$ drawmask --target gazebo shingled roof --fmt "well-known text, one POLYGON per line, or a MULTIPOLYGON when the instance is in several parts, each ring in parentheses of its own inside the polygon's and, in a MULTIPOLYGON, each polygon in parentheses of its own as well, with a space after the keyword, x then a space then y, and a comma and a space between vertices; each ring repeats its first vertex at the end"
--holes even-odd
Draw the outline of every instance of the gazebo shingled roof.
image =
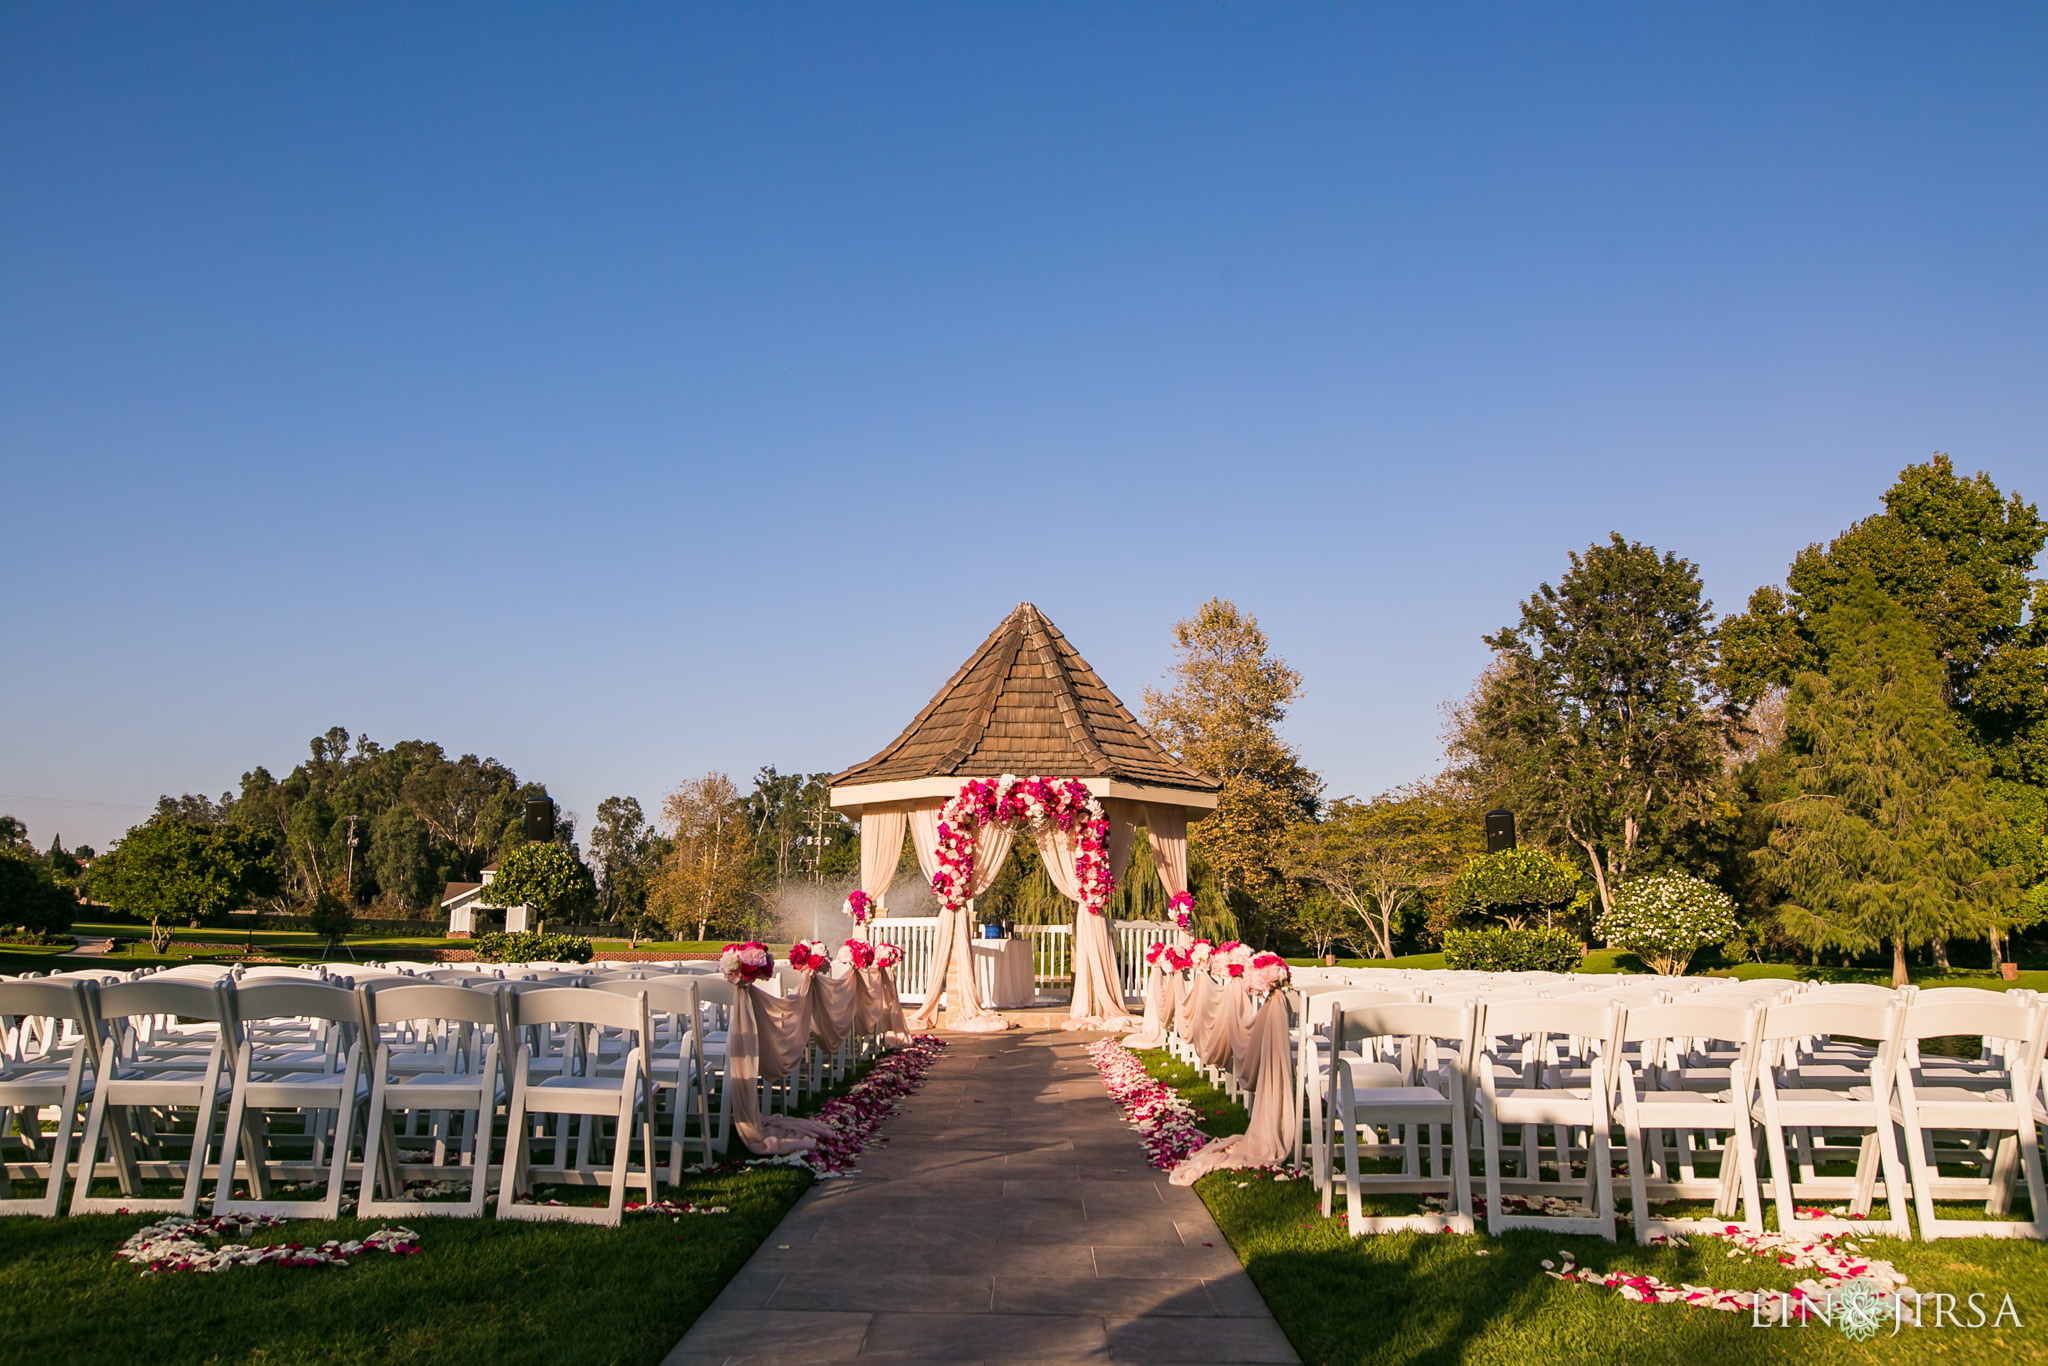
POLYGON ((835 805, 853 807, 894 797, 923 797, 953 791, 964 778, 1014 774, 1081 778, 1103 795, 1140 797, 1147 792, 1195 809, 1213 808, 1218 782, 1167 754, 1048 619, 1028 601, 1015 608, 892 743, 871 758, 832 777, 835 805))

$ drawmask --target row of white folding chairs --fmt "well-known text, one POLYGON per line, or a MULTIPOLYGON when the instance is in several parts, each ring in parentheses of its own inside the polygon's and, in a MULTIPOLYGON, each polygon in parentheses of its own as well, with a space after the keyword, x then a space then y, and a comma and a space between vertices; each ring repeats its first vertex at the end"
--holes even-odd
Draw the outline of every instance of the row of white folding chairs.
POLYGON ((1468 1125, 1477 1124, 1484 1149, 1490 1227, 1533 1226, 1614 1234, 1609 1137, 1618 1094, 1640 1241, 1681 1225, 1653 1218, 1652 1198, 1712 1198, 1724 1218, 1740 1199, 1750 1226, 1759 1226, 1758 1172, 1751 1125, 1765 1131, 1779 1220, 1790 1228, 1798 1199, 1848 1198, 1852 1215, 1867 1214, 1881 1174, 1892 1217, 1882 1220, 1800 1220, 1811 1229, 1852 1228, 1910 1236, 1902 1201, 1911 1189, 1922 1236, 2042 1236, 2047 1227, 2035 1123, 2048 1121, 2040 1054, 2047 1008, 2029 999, 1959 988, 1878 1002, 1824 987, 1764 1003, 1695 992, 1665 1004, 1549 997, 1498 1000, 1332 1000, 1336 1062, 1315 1091, 1327 1113, 1312 1151, 1326 1206, 1341 1183, 1354 1232, 1415 1224, 1364 1219, 1358 1198, 1366 1189, 1441 1189, 1452 1197, 1448 1215, 1424 1217, 1424 1226, 1470 1228, 1468 1125), (2034 1217, 2027 1222, 1942 1220, 1935 1199, 1984 1199, 1987 1214, 2006 1213, 2015 1174, 2025 1174, 2034 1217), (1519 1216, 1502 1209, 1501 1194, 1579 1196, 1592 1210, 1587 1217, 1519 1216), (1916 1045, 1925 1038, 1973 1034, 2004 1043, 1973 1060, 1919 1059, 1916 1045), (1822 1139, 1857 1133, 1854 1177, 1818 1176, 1813 1168, 1850 1150, 1826 1150, 1822 1139), (1404 1168, 1392 1187, 1358 1169, 1361 1139, 1367 1156, 1399 1156, 1404 1168), (1503 1179, 1502 1124, 1524 1126, 1518 1177, 1503 1179), (1559 1182, 1543 1181, 1533 1133, 1551 1126, 1559 1182), (1874 1041, 1860 1052, 1842 1054, 1813 1046, 1845 1035, 1874 1041), (1694 1158, 1712 1155, 1720 1168, 1711 1180, 1696 1176, 1694 1158), (1338 1179, 1330 1146, 1343 1135, 1346 1173, 1338 1179), (1692 1147, 1693 1135, 1726 1135, 1720 1149, 1692 1147), (1417 1143, 1417 1130, 1447 1132, 1452 1143, 1417 1143), (1975 1176, 1944 1177, 1943 1161, 1971 1166, 1975 1176), (1590 1040, 1584 1052, 1559 1057, 1558 1043, 1590 1040), (1961 1134, 1964 1146, 1936 1147, 1936 1133, 1961 1134), (1584 1178, 1572 1180, 1573 1153, 1583 1157, 1584 1178), (1435 1170, 1425 1179, 1419 1162, 1426 1150, 1435 1170), (1389 1144, 1377 1142, 1380 1123, 1389 1125, 1389 1144), (1353 1042, 1384 1048, 1348 1054, 1353 1042))
MULTIPOLYGON (((246 1201, 231 1194, 236 1161, 216 1166, 215 1210, 329 1214, 338 1210, 358 1109, 371 1109, 361 1174, 396 1196, 403 1175, 385 1151, 385 1115, 400 1110, 470 1110, 474 1116, 465 1140, 472 1195, 466 1207, 398 1201, 409 1212, 479 1212, 487 1184, 490 1123, 500 1104, 509 1104, 508 1172, 501 1186, 500 1212, 524 1218, 513 1201, 530 1186, 526 1114, 611 1115, 617 1122, 608 1217, 616 1219, 636 1135, 650 1197, 653 1185, 652 1103, 664 1088, 671 1096, 670 1180, 678 1176, 687 1120, 697 1120, 706 1160, 723 1149, 730 1118, 722 1099, 715 1128, 708 1113, 708 1080, 722 1080, 724 1068, 707 1060, 702 1030, 679 1030, 677 1057, 649 1059, 649 997, 691 1017, 732 990, 721 978, 605 983, 596 991, 503 983, 486 990, 423 981, 379 984, 356 993, 322 982, 203 983, 160 974, 153 981, 0 983, 0 1016, 63 1021, 69 1027, 30 1041, 38 1055, 9 1058, 0 1069, 0 1109, 27 1118, 31 1162, 0 1173, 46 1177, 42 1198, 0 1201, 0 1211, 56 1213, 78 1110, 89 1106, 72 1209, 153 1207, 136 1193, 141 1179, 182 1176, 182 1194, 163 1207, 194 1212, 220 1104, 230 1107, 225 1135, 239 1134, 253 1192, 246 1201), (319 1176, 325 1151, 326 1196, 318 1202, 274 1201, 262 1111, 279 1107, 303 1112, 311 1160, 296 1165, 295 1175, 319 1176), (393 1047, 420 1041, 374 1019, 375 1001, 390 991, 388 1008, 402 1015, 429 1004, 474 1033, 485 1057, 424 1059, 393 1047), (158 1118, 175 1107, 195 1114, 184 1163, 168 1162, 158 1118), (122 1193, 118 1199, 90 1194, 103 1136, 122 1193), (565 1060, 533 1041, 567 1027, 586 1049, 565 1060), (58 1132, 44 1154, 37 1115, 54 1109, 58 1132), (506 1073, 495 1060, 506 1038, 519 1040, 506 1073), (607 1054, 601 1038, 607 1031, 626 1045, 607 1054), (637 1134, 628 1111, 636 1104, 645 1123, 637 1134), (632 1020, 621 1017, 619 1002, 637 1002, 632 1020), (366 1071, 363 1038, 377 1040, 366 1071), (139 1143, 153 1160, 137 1161, 139 1143)), ((561 1129, 547 1179, 577 1180, 561 1129)), ((576 1149, 587 1160, 596 1123, 586 1118, 576 1149)), ((373 1186, 363 1192, 366 1212, 383 1206, 373 1186)))

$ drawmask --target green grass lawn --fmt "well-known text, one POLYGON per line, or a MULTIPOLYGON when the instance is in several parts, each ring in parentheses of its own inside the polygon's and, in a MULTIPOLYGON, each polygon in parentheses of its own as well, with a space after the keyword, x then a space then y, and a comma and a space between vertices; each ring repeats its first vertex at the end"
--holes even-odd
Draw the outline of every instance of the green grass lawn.
MULTIPOLYGON (((663 1195, 731 1209, 722 1216, 629 1215, 620 1229, 446 1218, 412 1219, 422 1250, 410 1258, 367 1252, 342 1269, 239 1268, 218 1273, 144 1276, 112 1252, 153 1215, 0 1219, 0 1361, 105 1364, 435 1362, 656 1363, 665 1355, 813 1180, 804 1169, 765 1167, 695 1178, 663 1195)), ((360 1238, 386 1221, 295 1222, 251 1236, 251 1243, 360 1238)))
MULTIPOLYGON (((2020 1330, 1906 1329, 1896 1337, 1858 1345, 1826 1325, 1784 1329, 1756 1328, 1747 1315, 1672 1305, 1637 1305, 1608 1290, 1554 1281, 1540 1264, 1568 1249, 1582 1265, 1601 1271, 1624 1269, 1657 1275, 1668 1282, 1785 1289, 1803 1277, 1746 1254, 1731 1260, 1719 1240, 1697 1237, 1688 1248, 1639 1249, 1632 1243, 1518 1230, 1501 1238, 1406 1233, 1349 1238, 1340 1204, 1335 1218, 1322 1219, 1313 1183, 1226 1170, 1204 1178, 1195 1186, 1298 1352, 1312 1366, 1406 1366, 1424 1363, 1613 1363, 1618 1366, 1692 1361, 1720 1366, 1782 1362, 2027 1361, 2048 1359, 2048 1247, 2031 1242, 1963 1239, 1932 1244, 1873 1238, 1856 1240, 1860 1247, 1899 1266, 1922 1293, 1987 1291, 1993 1308, 2009 1292, 2024 1326, 2020 1330)), ((1159 1051, 1138 1056, 1196 1107, 1203 1128, 1214 1135, 1244 1131, 1246 1112, 1159 1051)))

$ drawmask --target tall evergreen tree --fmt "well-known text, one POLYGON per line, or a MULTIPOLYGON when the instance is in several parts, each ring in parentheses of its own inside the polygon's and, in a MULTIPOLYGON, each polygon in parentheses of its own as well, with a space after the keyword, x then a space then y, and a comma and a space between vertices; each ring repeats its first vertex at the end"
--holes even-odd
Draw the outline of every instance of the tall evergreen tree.
POLYGON ((1814 640, 1827 668, 1797 673, 1787 701, 1786 732, 1796 794, 1776 804, 1768 849, 1762 856, 1765 874, 1786 897, 1778 916, 1789 935, 1810 946, 1859 952, 1890 943, 1895 985, 1906 982, 1908 949, 1957 932, 1982 932, 2010 907, 2015 895, 2011 870, 1993 869, 1980 852, 1999 833, 1999 814, 1986 795, 1987 762, 1969 757, 1944 696, 1943 668, 1916 614, 1881 590, 1872 575, 1855 575, 1813 622, 1814 640))

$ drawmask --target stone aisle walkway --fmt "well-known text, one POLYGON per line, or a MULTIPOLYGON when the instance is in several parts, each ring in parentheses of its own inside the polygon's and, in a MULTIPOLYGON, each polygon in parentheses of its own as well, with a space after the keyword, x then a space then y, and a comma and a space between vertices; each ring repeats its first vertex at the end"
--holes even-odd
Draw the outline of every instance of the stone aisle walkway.
POLYGON ((885 1361, 1016 1363, 1117 1362, 1293 1363, 1299 1360, 1198 1197, 1145 1165, 1140 1144, 1104 1091, 1084 1048, 1098 1035, 1014 1030, 998 1036, 948 1036, 950 1046, 921 1089, 882 1130, 887 1143, 868 1149, 858 1177, 821 1183, 805 1196, 666 1359, 664 1366, 885 1361))

